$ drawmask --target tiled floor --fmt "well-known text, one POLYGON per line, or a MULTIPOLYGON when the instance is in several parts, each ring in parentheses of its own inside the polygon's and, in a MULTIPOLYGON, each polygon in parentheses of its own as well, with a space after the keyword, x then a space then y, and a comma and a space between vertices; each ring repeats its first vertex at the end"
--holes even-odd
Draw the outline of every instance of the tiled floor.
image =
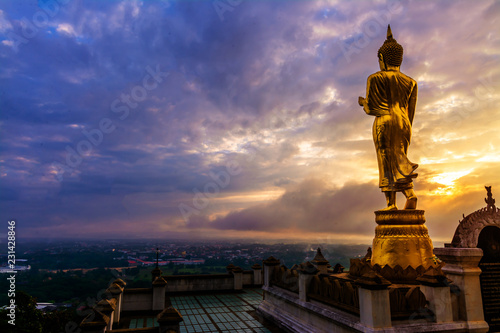
POLYGON ((183 315, 184 320, 181 324, 180 329, 180 333, 196 333, 201 332, 205 333, 218 332, 270 332, 265 326, 252 317, 248 312, 256 309, 262 299, 262 289, 245 289, 244 293, 234 294, 205 295, 195 296, 180 296, 171 298, 172 305, 183 315))
MULTIPOLYGON (((248 313, 256 310, 262 299, 262 291, 259 287, 251 289, 244 289, 242 293, 226 294, 201 295, 181 296, 171 297, 171 303, 181 314, 184 320, 180 325, 180 333, 188 333, 237 332, 270 333, 272 332, 248 313)), ((151 327, 158 326, 155 318, 131 319, 129 328, 151 327)))
POLYGON ((139 318, 131 319, 130 321, 129 328, 140 328, 153 327, 157 327, 159 326, 156 317, 149 317, 145 318, 139 318))

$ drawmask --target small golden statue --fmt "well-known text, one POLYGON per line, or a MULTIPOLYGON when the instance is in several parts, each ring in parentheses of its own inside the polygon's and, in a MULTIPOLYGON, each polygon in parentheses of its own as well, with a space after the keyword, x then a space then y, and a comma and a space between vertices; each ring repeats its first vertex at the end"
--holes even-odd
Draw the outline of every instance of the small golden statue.
POLYGON ((394 39, 389 24, 387 32, 387 38, 378 51, 378 56, 380 71, 368 76, 366 98, 359 97, 358 102, 367 114, 376 117, 373 126, 373 137, 377 154, 379 173, 379 186, 386 196, 387 207, 381 210, 397 210, 396 201, 396 192, 402 192, 407 200, 404 209, 416 209, 417 198, 413 190, 413 180, 418 174, 414 172, 419 165, 408 161, 407 150, 410 143, 412 126, 417 98, 417 82, 399 70, 403 59, 403 47, 394 39))

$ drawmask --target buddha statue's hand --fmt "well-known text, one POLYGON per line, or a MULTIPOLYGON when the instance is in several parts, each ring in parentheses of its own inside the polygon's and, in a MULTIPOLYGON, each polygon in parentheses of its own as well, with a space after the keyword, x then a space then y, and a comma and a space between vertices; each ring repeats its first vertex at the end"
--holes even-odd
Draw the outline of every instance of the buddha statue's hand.
POLYGON ((362 105, 363 107, 365 100, 366 99, 360 96, 358 98, 358 103, 361 107, 362 105))

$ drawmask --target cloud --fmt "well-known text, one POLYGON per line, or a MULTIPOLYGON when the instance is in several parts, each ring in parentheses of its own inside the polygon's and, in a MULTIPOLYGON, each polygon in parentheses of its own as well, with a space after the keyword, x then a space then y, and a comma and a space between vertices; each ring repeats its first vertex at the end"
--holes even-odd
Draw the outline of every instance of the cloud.
POLYGON ((69 236, 73 231, 63 223, 85 225, 85 232, 92 233, 99 225, 133 235, 149 233, 137 227, 137 221, 146 220, 149 227, 180 236, 196 231, 205 234, 267 232, 303 231, 371 234, 374 210, 385 204, 376 186, 377 168, 371 133, 372 120, 357 105, 357 97, 364 94, 367 76, 377 70, 376 52, 385 38, 386 23, 390 23, 396 38, 406 48, 402 70, 419 81, 419 95, 409 155, 421 167, 415 186, 429 217, 436 221, 428 227, 441 236, 454 226, 449 217, 464 209, 474 210, 473 197, 480 194, 484 182, 498 183, 497 158, 500 122, 499 99, 498 36, 494 30, 499 7, 496 1, 482 1, 475 4, 440 1, 423 4, 409 1, 366 3, 362 6, 346 1, 243 2, 221 20, 211 2, 117 1, 109 2, 69 3, 15 53, 6 34, 10 31, 22 34, 21 17, 31 17, 38 7, 15 2, 0 3, 0 55, 3 65, 0 71, 1 187, 7 189, 1 200, 0 218, 17 215, 28 234, 49 233, 51 226, 69 236), (242 171, 211 200, 208 208, 185 223, 178 209, 180 203, 191 204, 195 192, 211 181, 210 172, 222 172, 229 161, 238 161, 242 171), (82 158, 82 163, 66 170, 60 183, 53 162, 65 165, 68 149, 89 138, 83 133, 98 129, 102 118, 109 118, 117 128, 82 158), (125 102, 144 82, 148 69, 158 67, 169 74, 140 101, 125 102), (111 109, 115 99, 128 108, 127 118, 111 109), (438 184, 436 179, 449 179, 453 185, 438 184), (467 171, 466 177, 451 179, 467 171))
POLYGON ((0 10, 0 33, 4 33, 12 29, 13 27, 12 25, 7 18, 4 11, 2 10, 0 10))
POLYGON ((288 189, 282 196, 275 200, 230 213, 222 217, 218 217, 211 221, 205 217, 195 217, 187 222, 187 227, 192 228, 206 227, 223 230, 280 232, 284 230, 291 229, 297 232, 323 232, 340 234, 345 233, 370 234, 373 230, 373 211, 379 209, 383 201, 383 194, 379 192, 377 188, 371 184, 348 184, 341 188, 329 188, 324 180, 316 179, 308 179, 288 189))

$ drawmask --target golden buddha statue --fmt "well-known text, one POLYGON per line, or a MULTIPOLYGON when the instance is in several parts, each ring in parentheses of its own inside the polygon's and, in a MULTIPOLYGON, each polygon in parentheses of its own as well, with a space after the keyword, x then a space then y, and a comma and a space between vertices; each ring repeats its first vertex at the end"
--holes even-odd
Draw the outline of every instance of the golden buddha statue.
POLYGON ((381 210, 397 210, 396 201, 396 192, 402 192, 406 198, 405 209, 416 209, 417 198, 413 190, 413 179, 418 175, 415 171, 418 165, 408 160, 407 152, 411 137, 412 126, 417 98, 417 82, 399 70, 403 59, 403 47, 394 39, 389 24, 387 34, 387 39, 378 51, 378 56, 380 71, 368 76, 366 98, 359 97, 358 102, 367 114, 375 117, 373 128, 373 135, 377 156, 379 172, 379 186, 386 196, 387 207, 381 210))

